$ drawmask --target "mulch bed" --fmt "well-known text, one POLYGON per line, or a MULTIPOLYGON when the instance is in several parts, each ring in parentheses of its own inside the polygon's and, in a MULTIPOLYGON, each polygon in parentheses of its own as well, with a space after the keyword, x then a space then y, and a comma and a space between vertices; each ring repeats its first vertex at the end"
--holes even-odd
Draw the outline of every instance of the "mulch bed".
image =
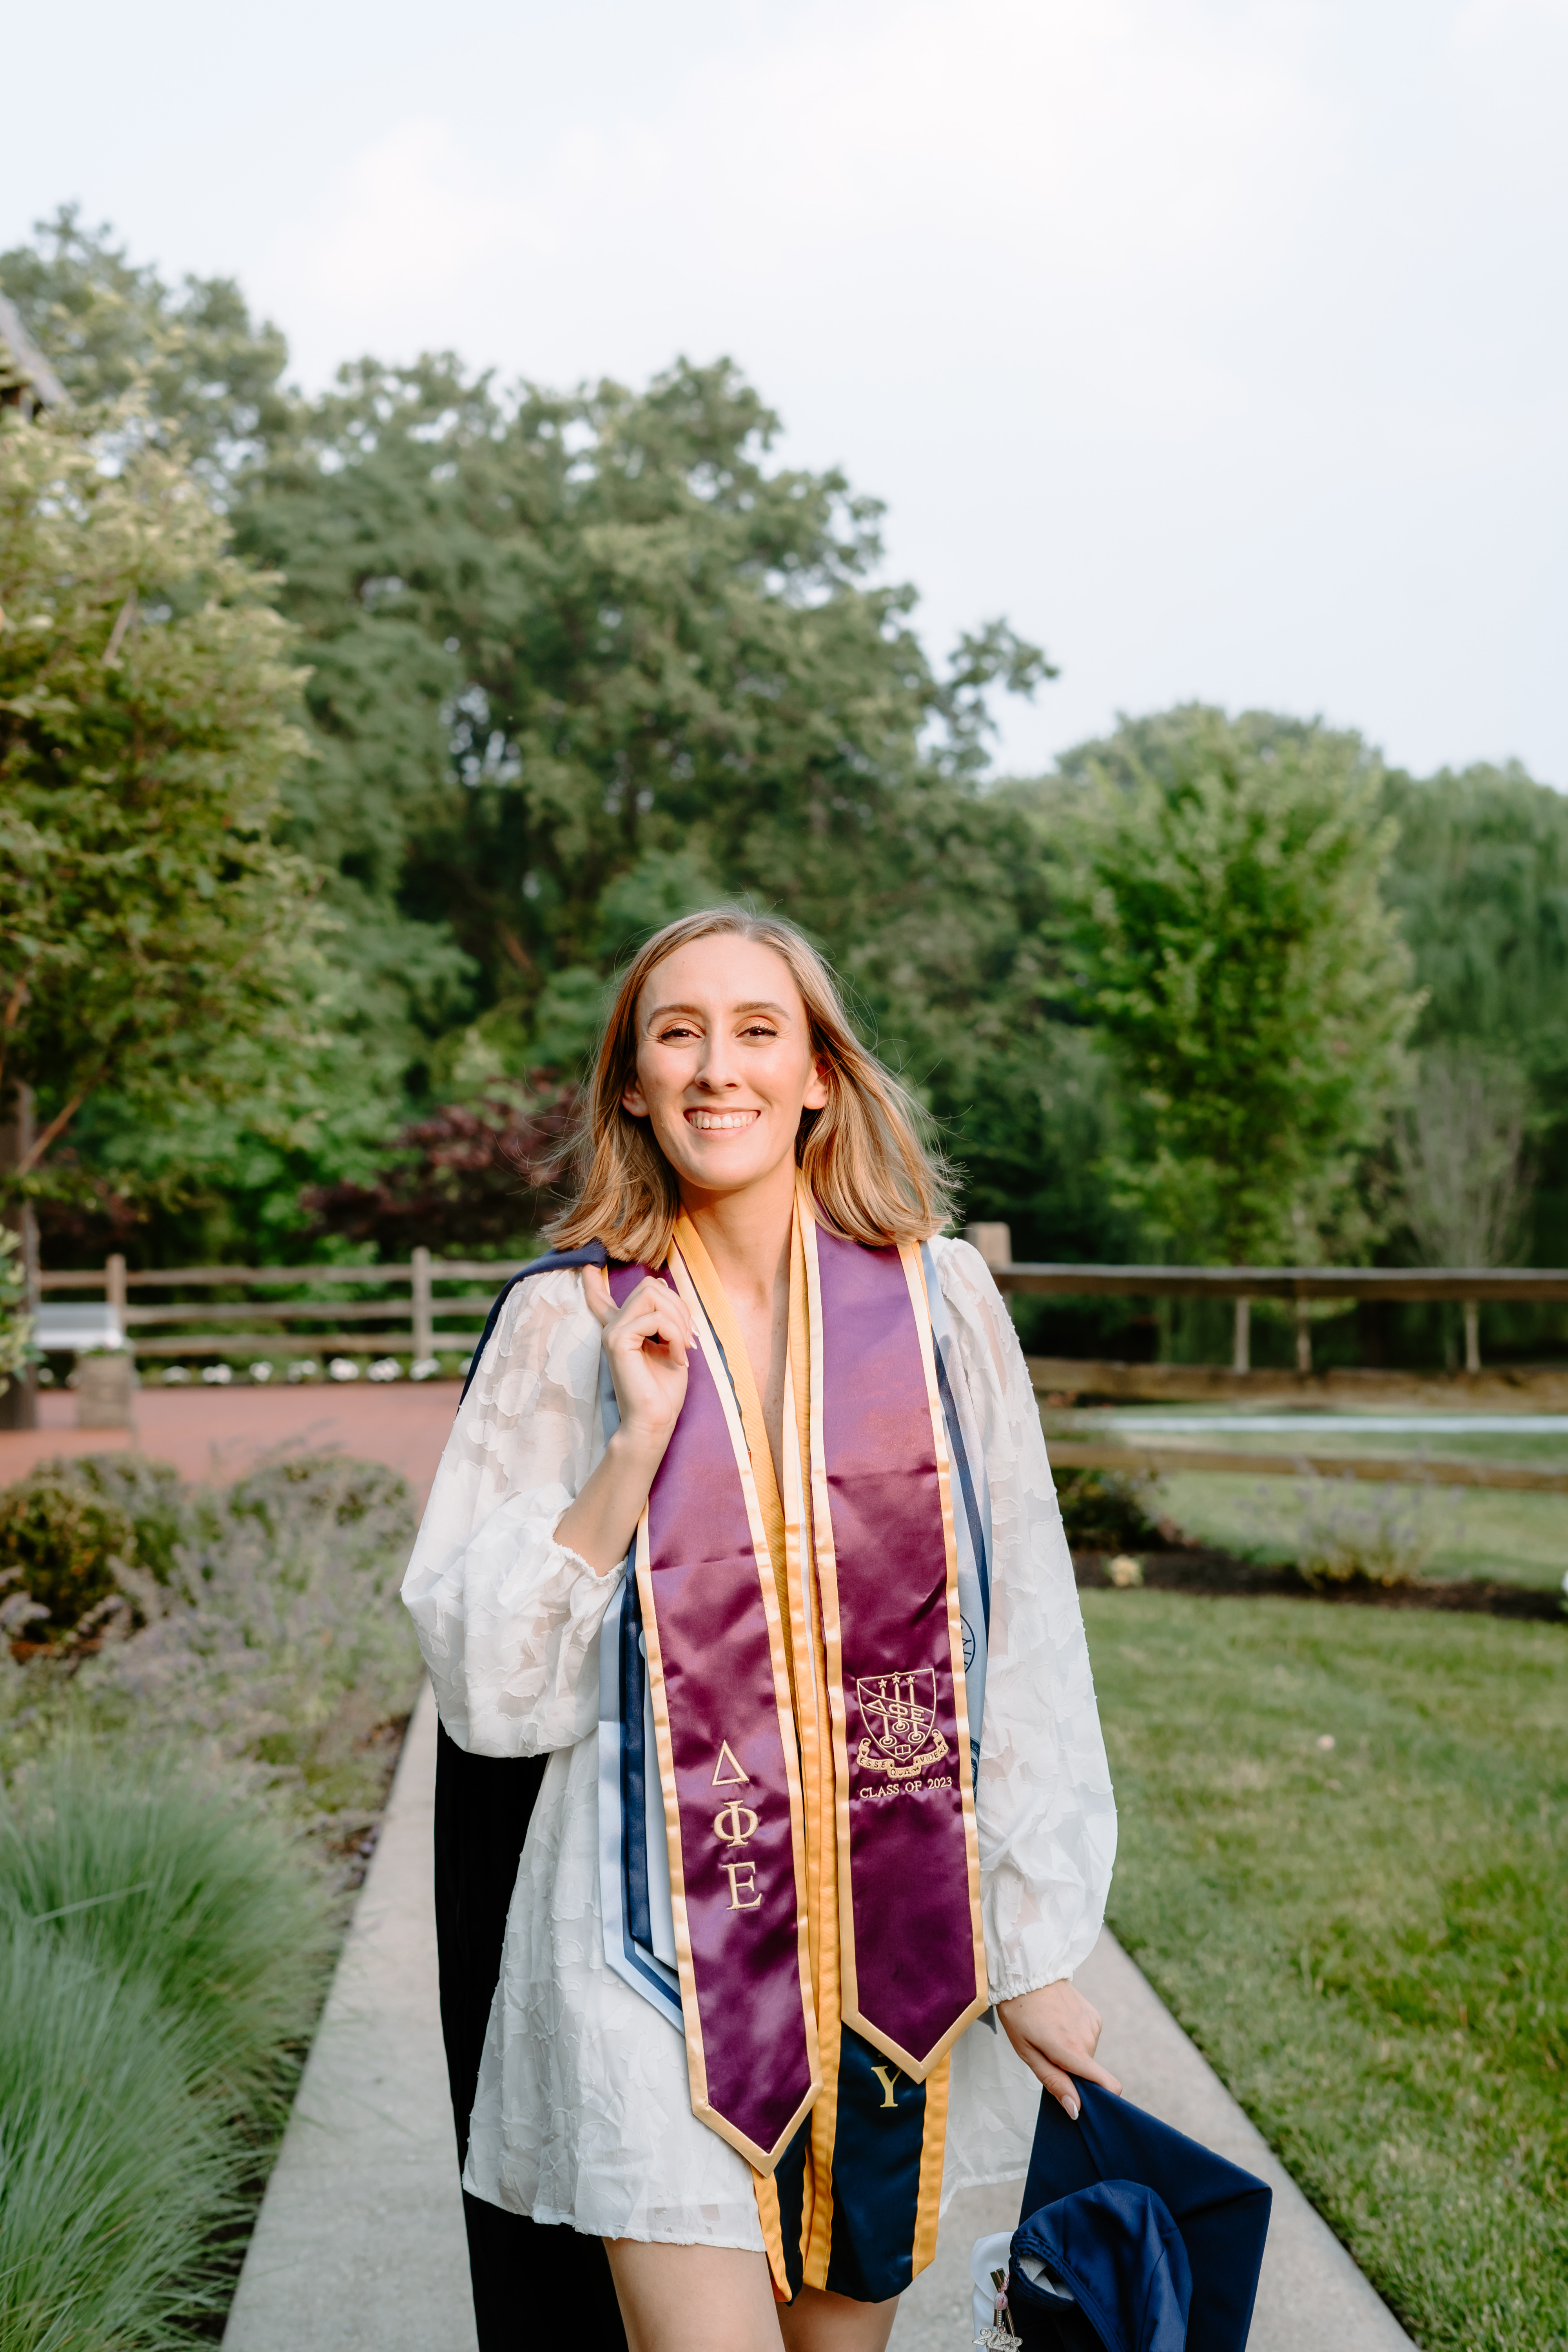
MULTIPOLYGON (((1482 1613, 1515 1619, 1568 1622, 1563 1596, 1556 1591, 1481 1580, 1428 1580, 1386 1585, 1363 1576, 1343 1583, 1315 1584, 1290 1565, 1271 1565, 1215 1549, 1195 1547, 1131 1553, 1142 1570, 1142 1588, 1211 1597, 1280 1597, 1338 1604, 1482 1613)), ((1077 1583, 1083 1589, 1118 1589, 1108 1570, 1113 1553, 1086 1549, 1073 1552, 1077 1583)))

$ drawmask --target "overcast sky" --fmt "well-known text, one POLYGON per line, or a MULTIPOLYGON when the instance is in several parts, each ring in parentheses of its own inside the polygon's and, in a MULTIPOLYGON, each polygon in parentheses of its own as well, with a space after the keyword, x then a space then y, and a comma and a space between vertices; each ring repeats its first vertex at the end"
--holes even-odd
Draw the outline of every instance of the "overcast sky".
POLYGON ((434 345, 552 384, 608 373, 637 383, 679 354, 734 357, 784 417, 791 462, 837 464, 887 503, 890 569, 920 587, 921 627, 939 656, 964 625, 1002 612, 1062 665, 1061 679, 1006 711, 1002 759, 1025 772, 1114 719, 1188 698, 1328 715, 1416 769, 1519 756, 1542 779, 1567 785, 1568 0, 473 0, 451 13, 403 0, 275 0, 259 13, 189 0, 79 0, 7 17, 0 246, 69 198, 169 272, 231 273, 287 332, 305 383, 366 350, 395 359, 434 345))

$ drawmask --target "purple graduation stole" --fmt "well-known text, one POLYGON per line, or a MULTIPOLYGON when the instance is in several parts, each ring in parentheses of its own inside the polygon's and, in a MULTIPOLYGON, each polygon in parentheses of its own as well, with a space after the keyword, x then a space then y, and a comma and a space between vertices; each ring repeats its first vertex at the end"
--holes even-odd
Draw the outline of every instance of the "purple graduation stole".
MULTIPOLYGON (((683 1408, 637 1533, 635 1561, 664 1810, 681 2012, 693 2111, 766 2181, 824 2086, 822 2056, 840 2018, 915 2082, 927 2082, 987 2002, 951 1470, 920 1248, 869 1248, 823 1231, 801 1186, 794 1243, 784 1489, 775 1481, 752 1378, 727 1302, 693 1229, 682 1218, 662 1277, 692 1307, 697 1332, 683 1408)), ((609 1274, 617 1302, 647 1274, 637 1265, 609 1274)))

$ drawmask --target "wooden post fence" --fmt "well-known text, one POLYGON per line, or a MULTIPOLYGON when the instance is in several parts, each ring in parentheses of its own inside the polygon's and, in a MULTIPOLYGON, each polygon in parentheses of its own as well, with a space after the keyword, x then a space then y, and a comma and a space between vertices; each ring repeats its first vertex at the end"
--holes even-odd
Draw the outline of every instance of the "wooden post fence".
MULTIPOLYGON (((1568 1412, 1568 1360, 1561 1367, 1481 1367, 1479 1322, 1483 1303, 1528 1300, 1568 1304, 1568 1270, 1117 1265, 1013 1261, 1008 1226, 994 1223, 967 1229, 1004 1292, 1052 1297, 1209 1297, 1235 1302, 1231 1364, 1180 1365, 1032 1358, 1028 1369, 1044 1410, 1068 1408, 1085 1398, 1102 1402, 1190 1402, 1354 1408, 1383 1406, 1568 1412), (1443 1374, 1351 1368, 1313 1371, 1307 1316, 1298 1313, 1296 1369, 1256 1370, 1251 1363, 1251 1301, 1261 1297, 1293 1301, 1455 1300, 1465 1309, 1465 1371, 1443 1374)), ((118 1254, 100 1269, 40 1273, 42 1293, 97 1292, 114 1308, 140 1360, 405 1356, 426 1367, 443 1356, 464 1361, 477 1340, 495 1292, 521 1262, 437 1258, 417 1246, 406 1263, 278 1267, 212 1266, 130 1270, 118 1254)), ((1231 1447, 1135 1447, 1064 1435, 1052 1438, 1052 1458, 1061 1466, 1226 1468, 1270 1475, 1313 1469, 1380 1479, 1415 1479, 1541 1491, 1568 1491, 1568 1475, 1538 1465, 1322 1455, 1311 1451, 1254 1455, 1231 1447)))

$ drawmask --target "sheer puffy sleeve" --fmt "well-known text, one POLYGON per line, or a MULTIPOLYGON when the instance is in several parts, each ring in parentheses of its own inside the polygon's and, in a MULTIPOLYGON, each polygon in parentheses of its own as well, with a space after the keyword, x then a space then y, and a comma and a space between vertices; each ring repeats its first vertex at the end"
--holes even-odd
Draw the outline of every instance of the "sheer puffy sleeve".
POLYGON ((1115 1811, 1079 1603, 1035 1399, 1017 1337, 1002 1297, 978 1253, 965 1243, 933 1243, 938 1276, 953 1324, 984 1456, 992 1510, 991 1614, 976 1803, 983 1910, 992 2000, 1007 2000, 1068 1975, 1087 1958, 1100 1930, 1116 1846, 1115 1811))
POLYGON ((566 1269, 525 1280, 509 1297, 447 1441, 402 1588, 433 1683, 442 1724, 459 1748, 497 1759, 533 1755, 574 1744, 594 1730, 597 1713, 596 1642, 601 1622, 622 1570, 602 1576, 555 1539, 555 1528, 604 1451, 597 1407, 600 1329, 583 1298, 580 1273, 566 1269))

